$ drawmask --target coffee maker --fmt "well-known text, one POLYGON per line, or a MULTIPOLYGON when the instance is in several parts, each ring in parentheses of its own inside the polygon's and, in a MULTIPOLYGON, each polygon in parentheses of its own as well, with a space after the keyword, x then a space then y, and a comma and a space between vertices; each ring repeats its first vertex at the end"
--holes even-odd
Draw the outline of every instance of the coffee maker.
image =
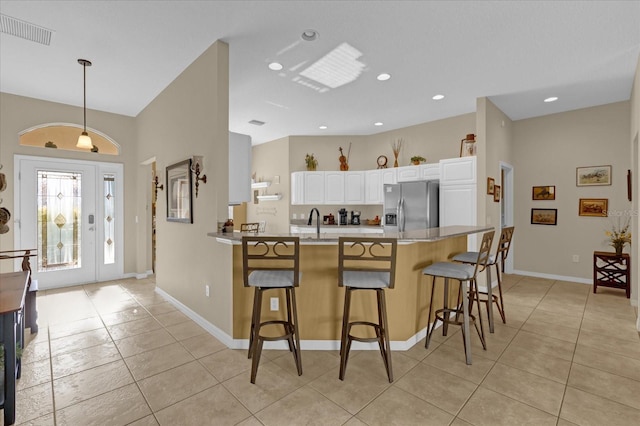
POLYGON ((351 211, 351 225, 360 225, 360 220, 361 212, 359 211, 351 211))
POLYGON ((339 225, 347 225, 347 219, 348 211, 345 209, 343 208, 339 210, 339 225))

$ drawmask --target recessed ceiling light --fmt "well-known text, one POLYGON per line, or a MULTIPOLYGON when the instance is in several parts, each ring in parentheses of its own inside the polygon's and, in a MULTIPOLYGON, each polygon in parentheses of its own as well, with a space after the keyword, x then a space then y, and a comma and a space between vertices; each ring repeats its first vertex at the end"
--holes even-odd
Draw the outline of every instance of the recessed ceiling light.
POLYGON ((433 100, 439 100, 444 99, 445 96, 441 94, 437 94, 432 97, 433 100))
POLYGON ((376 122, 375 121, 374 126, 381 126, 384 124, 381 122, 376 122))
POLYGON ((308 29, 302 33, 301 38, 306 41, 314 41, 318 38, 319 34, 316 30, 308 29))
POLYGON ((544 98, 544 102, 548 103, 553 102, 558 100, 558 97, 550 97, 545 99, 544 98))
POLYGON ((385 81, 390 79, 391 77, 391 75, 387 73, 382 73, 377 76, 377 80, 381 81, 385 81))
POLYGON ((269 63, 268 68, 269 66, 269 69, 276 71, 282 70, 283 69, 283 65, 277 62, 271 62, 273 63, 269 63))
POLYGON ((321 125, 320 124, 319 129, 323 129, 322 130, 329 128, 325 125, 321 125))

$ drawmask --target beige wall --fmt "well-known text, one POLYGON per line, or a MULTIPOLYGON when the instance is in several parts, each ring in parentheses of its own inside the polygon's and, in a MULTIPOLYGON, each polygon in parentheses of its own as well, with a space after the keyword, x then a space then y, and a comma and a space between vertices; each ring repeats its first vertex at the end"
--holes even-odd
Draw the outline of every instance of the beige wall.
POLYGON ((516 179, 515 186, 515 224, 518 243, 514 253, 515 268, 520 271, 580 278, 589 281, 592 276, 592 255, 594 250, 609 250, 605 232, 612 224, 611 218, 578 216, 579 198, 608 198, 610 211, 628 211, 631 206, 627 199, 626 174, 631 165, 629 156, 630 102, 621 102, 602 106, 561 113, 514 122, 514 138, 513 155, 516 179), (612 186, 576 187, 576 166, 612 165, 612 186), (558 226, 530 225, 530 209, 534 208, 558 208, 558 226), (556 185, 556 201, 531 201, 532 185, 556 185), (572 255, 580 255, 579 263, 572 262, 572 255))
MULTIPOLYGON (((266 221, 266 231, 276 233, 288 232, 289 224, 290 184, 289 161, 289 138, 284 138, 252 147, 252 161, 251 172, 256 174, 256 181, 272 181, 271 187, 265 189, 267 193, 272 194, 279 193, 283 194, 282 199, 277 201, 261 201, 256 204, 253 200, 247 203, 247 222, 255 222, 266 221), (279 176, 280 184, 274 182, 274 176, 279 176)), ((265 190, 259 189, 257 193, 262 194, 265 190)))
MULTIPOLYGON (((306 153, 313 153, 318 160, 318 170, 329 171, 339 170, 340 165, 338 148, 342 146, 345 157, 351 142, 351 151, 349 157, 349 170, 369 170, 377 168, 377 159, 381 154, 388 157, 388 167, 393 167, 394 158, 390 143, 399 138, 403 138, 403 145, 399 157, 399 166, 406 166, 410 164, 410 158, 415 155, 420 155, 426 158, 428 163, 436 163, 441 159, 459 156, 460 141, 466 134, 475 132, 475 113, 463 115, 421 124, 401 129, 365 136, 293 136, 289 138, 290 172, 307 170, 304 160, 306 153)), ((339 208, 361 211, 361 220, 372 219, 377 215, 382 216, 382 206, 365 206, 338 205, 318 207, 322 216, 331 213, 337 216, 339 208)), ((299 219, 303 214, 306 219, 312 206, 291 206, 289 212, 289 219, 295 214, 299 219)), ((254 159, 258 155, 254 149, 254 159)))
MULTIPOLYGON (((13 95, 0 92, 0 161, 2 169, 8 180, 8 187, 0 196, 3 200, 1 206, 6 207, 11 213, 15 212, 14 199, 15 192, 14 171, 14 158, 16 154, 90 161, 124 163, 124 197, 124 273, 132 273, 136 272, 136 256, 135 219, 136 211, 135 206, 136 192, 128 189, 135 187, 136 175, 127 172, 135 167, 135 118, 91 110, 87 110, 87 123, 91 129, 97 130, 107 135, 120 145, 120 155, 105 155, 86 152, 66 151, 19 145, 18 133, 34 126, 47 123, 82 123, 82 108, 13 95)), ((9 233, 0 235, 0 250, 13 250, 14 244, 15 215, 11 217, 9 233)), ((0 270, 9 270, 14 266, 9 262, 0 262, 0 270)))
MULTIPOLYGON (((228 214, 228 45, 222 42, 216 42, 209 48, 146 107, 137 118, 139 143, 138 158, 139 162, 155 157, 164 183, 164 171, 167 166, 195 155, 204 155, 204 172, 208 178, 208 183, 200 186, 199 197, 193 199, 193 224, 166 222, 166 194, 161 194, 158 201, 156 282, 157 286, 213 324, 231 335, 231 271, 229 267, 228 250, 206 234, 215 231, 219 220, 225 220, 228 214), (211 286, 211 297, 205 298, 205 283, 211 286)), ((142 213, 146 211, 151 187, 143 183, 138 186, 137 210, 142 213)), ((138 256, 144 256, 147 251, 139 251, 138 256)))
POLYGON ((483 146, 485 159, 482 174, 479 166, 478 175, 479 213, 478 224, 488 224, 497 227, 502 226, 501 219, 500 203, 493 202, 493 196, 486 194, 487 177, 493 177, 496 185, 500 185, 503 193, 505 188, 501 178, 501 162, 511 165, 513 161, 512 154, 513 137, 512 132, 513 122, 487 98, 480 98, 478 104, 478 128, 479 144, 483 146))

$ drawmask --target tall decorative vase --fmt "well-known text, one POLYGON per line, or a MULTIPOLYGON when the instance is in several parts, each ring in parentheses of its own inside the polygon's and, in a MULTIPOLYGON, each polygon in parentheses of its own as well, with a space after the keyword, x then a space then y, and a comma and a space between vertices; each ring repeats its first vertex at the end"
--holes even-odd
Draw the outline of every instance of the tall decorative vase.
POLYGON ((614 246, 616 255, 619 256, 621 256, 623 251, 624 245, 625 244, 615 243, 614 246))
POLYGON ((394 167, 399 167, 398 160, 398 158, 396 154, 395 156, 394 167))

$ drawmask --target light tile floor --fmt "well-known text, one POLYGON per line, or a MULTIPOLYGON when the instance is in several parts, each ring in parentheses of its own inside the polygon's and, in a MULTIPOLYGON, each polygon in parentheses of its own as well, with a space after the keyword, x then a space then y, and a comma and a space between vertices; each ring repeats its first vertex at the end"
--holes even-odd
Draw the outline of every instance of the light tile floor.
POLYGON ((505 277, 507 325, 497 322, 494 334, 487 334, 488 351, 483 351, 476 334, 473 341, 473 366, 466 366, 459 330, 451 330, 448 338, 437 333, 428 351, 421 342, 409 350, 393 352, 394 383, 389 385, 378 351, 352 352, 345 381, 338 380, 339 357, 337 351, 303 351, 304 375, 297 376, 292 357, 287 351, 265 351, 255 385, 249 384, 250 364, 245 350, 230 350, 155 293, 155 280, 127 280, 39 292, 38 301, 40 333, 31 336, 24 351, 22 378, 18 381, 17 424, 42 425, 287 425, 311 424, 332 425, 523 425, 627 425, 640 423, 640 338, 634 326, 637 312, 619 290, 601 288, 595 296, 588 285, 510 275, 505 277))

